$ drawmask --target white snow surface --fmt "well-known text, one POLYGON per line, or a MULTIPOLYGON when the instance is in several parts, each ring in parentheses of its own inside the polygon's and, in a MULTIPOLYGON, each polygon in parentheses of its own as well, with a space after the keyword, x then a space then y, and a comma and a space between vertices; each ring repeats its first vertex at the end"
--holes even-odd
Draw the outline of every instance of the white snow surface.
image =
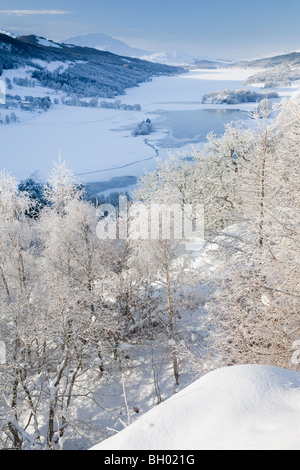
POLYGON ((62 47, 58 44, 48 40, 42 37, 38 37, 37 39, 38 43, 39 44, 45 47, 49 47, 62 49, 62 47))
POLYGON ((211 372, 151 410, 122 431, 92 448, 91 450, 300 450, 300 373, 268 366, 254 365, 244 365, 224 368, 211 372))

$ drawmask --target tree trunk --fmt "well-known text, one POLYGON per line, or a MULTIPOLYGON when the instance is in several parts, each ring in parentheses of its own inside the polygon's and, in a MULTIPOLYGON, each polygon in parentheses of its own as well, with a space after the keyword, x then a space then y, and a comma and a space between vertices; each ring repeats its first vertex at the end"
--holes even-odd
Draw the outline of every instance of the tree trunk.
MULTIPOLYGON (((163 244, 164 263, 166 280, 167 295, 168 313, 169 338, 169 339, 175 342, 175 332, 173 318, 173 313, 171 297, 171 291, 169 271, 169 266, 168 266, 166 241, 164 241, 163 244)), ((174 375, 177 386, 179 383, 179 376, 178 363, 175 349, 172 344, 172 356, 174 375)))

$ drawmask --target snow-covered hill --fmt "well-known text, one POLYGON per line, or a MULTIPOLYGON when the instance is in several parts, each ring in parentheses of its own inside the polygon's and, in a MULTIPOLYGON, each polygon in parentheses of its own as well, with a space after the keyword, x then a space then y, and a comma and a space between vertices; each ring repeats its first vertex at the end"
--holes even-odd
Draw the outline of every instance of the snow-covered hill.
POLYGON ((300 373, 272 367, 255 365, 246 365, 220 369, 210 373, 150 411, 134 423, 116 435, 96 446, 91 450, 250 450, 300 450, 300 373))
POLYGON ((14 38, 6 34, 0 34, 0 76, 2 76, 2 70, 14 70, 27 67, 28 80, 34 80, 45 87, 56 90, 61 90, 69 94, 75 94, 84 97, 101 97, 112 98, 117 95, 124 94, 124 90, 150 79, 154 76, 177 73, 184 70, 164 65, 151 63, 134 58, 126 58, 103 51, 76 46, 72 47, 61 45, 45 38, 33 35, 14 38), (48 63, 58 62, 68 65, 58 72, 49 70, 48 63))

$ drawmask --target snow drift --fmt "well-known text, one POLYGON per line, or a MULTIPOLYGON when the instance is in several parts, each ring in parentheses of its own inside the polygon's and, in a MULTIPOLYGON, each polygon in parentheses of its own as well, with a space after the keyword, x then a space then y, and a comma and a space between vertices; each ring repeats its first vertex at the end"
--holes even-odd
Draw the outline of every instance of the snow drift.
POLYGON ((256 365, 245 365, 216 370, 205 376, 153 409, 123 431, 92 448, 92 450, 254 450, 300 450, 300 373, 272 367, 256 365))

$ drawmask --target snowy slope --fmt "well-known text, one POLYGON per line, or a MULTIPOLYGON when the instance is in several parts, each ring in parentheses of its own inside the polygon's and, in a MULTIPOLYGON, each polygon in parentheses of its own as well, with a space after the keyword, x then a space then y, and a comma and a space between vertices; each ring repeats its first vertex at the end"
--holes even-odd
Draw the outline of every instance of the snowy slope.
POLYGON ((300 373, 266 366, 246 365, 216 370, 198 380, 165 402, 151 410, 137 421, 116 435, 96 446, 91 450, 234 450, 276 450, 300 450, 300 373))

